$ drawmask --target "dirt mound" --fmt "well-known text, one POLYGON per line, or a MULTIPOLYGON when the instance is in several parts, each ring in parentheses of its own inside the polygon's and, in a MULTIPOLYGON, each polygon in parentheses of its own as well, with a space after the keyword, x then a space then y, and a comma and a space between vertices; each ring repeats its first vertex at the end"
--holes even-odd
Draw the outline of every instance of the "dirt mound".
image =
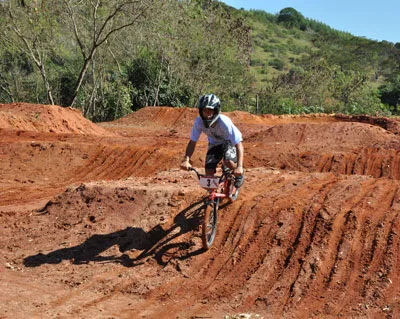
POLYGON ((398 138, 392 133, 380 127, 372 125, 366 125, 362 123, 350 123, 336 122, 334 123, 298 123, 271 125, 247 138, 248 142, 258 142, 262 141, 266 144, 275 144, 281 142, 293 144, 295 146, 300 146, 317 149, 325 146, 329 139, 329 149, 345 150, 346 149, 354 149, 355 144, 359 147, 388 146, 389 148, 398 147, 398 138))
POLYGON ((349 121, 356 122, 367 123, 379 126, 397 135, 398 134, 400 133, 400 123, 399 118, 389 118, 373 116, 360 115, 356 115, 352 116, 348 115, 339 114, 335 116, 342 121, 349 121))
MULTIPOLYGON (((244 134, 246 177, 239 199, 231 204, 221 203, 217 238, 211 250, 203 252, 199 235, 204 193, 193 174, 177 169, 186 145, 192 122, 197 115, 196 109, 160 107, 145 108, 117 121, 95 125, 96 133, 67 131, 49 132, 49 128, 62 124, 61 119, 43 115, 59 112, 57 108, 24 104, 17 116, 26 127, 8 122, 12 105, 0 107, 0 122, 5 134, 0 135, 0 222, 2 229, 0 239, 0 317, 11 318, 27 316, 46 318, 62 317, 77 318, 238 318, 240 313, 250 318, 396 318, 400 316, 398 296, 400 281, 400 248, 399 231, 400 175, 399 138, 390 120, 373 117, 347 117, 319 115, 301 116, 257 116, 241 112, 228 113, 244 134), (36 111, 47 127, 35 127, 36 111)), ((203 167, 206 142, 201 140, 192 159, 195 166, 203 167)), ((71 117, 68 126, 78 128, 84 122, 78 112, 62 109, 71 117)))
POLYGON ((126 125, 150 126, 161 127, 187 126, 191 126, 192 122, 198 115, 197 109, 193 108, 183 108, 161 107, 146 107, 148 108, 143 108, 125 117, 111 123, 126 125))
POLYGON ((21 103, 15 103, 11 104, 0 104, 0 128, 24 131, 33 131, 59 133, 63 133, 86 134, 103 136, 104 135, 110 135, 110 133, 86 119, 84 118, 79 110, 70 108, 64 108, 53 105, 44 105, 21 103))

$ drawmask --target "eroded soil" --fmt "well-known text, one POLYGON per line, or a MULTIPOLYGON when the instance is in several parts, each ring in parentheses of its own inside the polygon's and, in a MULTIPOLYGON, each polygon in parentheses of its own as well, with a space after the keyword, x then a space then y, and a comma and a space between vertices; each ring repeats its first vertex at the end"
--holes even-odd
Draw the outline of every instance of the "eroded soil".
MULTIPOLYGON (((217 237, 213 247, 207 252, 201 250, 200 227, 202 199, 205 195, 192 174, 178 169, 197 110, 186 108, 148 107, 115 122, 95 124, 83 118, 80 112, 73 109, 31 104, 0 105, 0 318, 240 318, 290 318, 400 318, 400 189, 399 122, 395 119, 325 115, 299 116, 257 116, 242 112, 227 113, 242 131, 245 139, 245 182, 238 201, 221 205, 217 237)), ((202 168, 206 142, 204 136, 198 144, 193 160, 194 166, 202 168)))

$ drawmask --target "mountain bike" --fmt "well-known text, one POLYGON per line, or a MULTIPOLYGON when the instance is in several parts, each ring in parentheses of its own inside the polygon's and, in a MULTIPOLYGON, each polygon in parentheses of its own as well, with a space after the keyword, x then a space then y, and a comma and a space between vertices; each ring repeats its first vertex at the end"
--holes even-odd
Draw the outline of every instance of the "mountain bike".
POLYGON ((189 169, 196 173, 199 180, 200 186, 208 191, 208 195, 204 200, 204 204, 202 208, 203 213, 202 226, 202 242, 204 250, 208 250, 211 246, 215 238, 217 228, 218 210, 220 201, 227 199, 230 203, 237 199, 240 189, 236 189, 234 185, 235 177, 232 170, 223 170, 222 176, 211 176, 199 173, 194 167, 189 169))

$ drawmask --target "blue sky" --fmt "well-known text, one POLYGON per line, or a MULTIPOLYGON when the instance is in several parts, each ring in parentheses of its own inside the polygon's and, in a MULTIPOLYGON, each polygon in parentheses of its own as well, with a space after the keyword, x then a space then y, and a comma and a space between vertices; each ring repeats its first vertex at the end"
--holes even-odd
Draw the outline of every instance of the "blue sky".
POLYGON ((356 36, 359 36, 378 41, 387 41, 395 43, 400 42, 400 0, 222 0, 220 1, 238 9, 242 8, 247 10, 252 9, 260 9, 272 14, 279 13, 280 10, 287 7, 291 7, 295 9, 305 17, 324 23, 334 29, 348 32, 356 36))

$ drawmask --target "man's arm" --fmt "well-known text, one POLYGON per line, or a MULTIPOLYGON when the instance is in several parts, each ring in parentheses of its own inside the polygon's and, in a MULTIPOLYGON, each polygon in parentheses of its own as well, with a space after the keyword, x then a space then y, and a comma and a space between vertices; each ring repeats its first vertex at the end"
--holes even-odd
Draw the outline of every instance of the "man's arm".
POLYGON ((243 175, 244 172, 243 167, 243 162, 244 148, 242 142, 240 142, 235 145, 237 154, 237 166, 234 171, 235 175, 243 175))
POLYGON ((196 142, 190 140, 186 148, 184 159, 180 166, 182 169, 189 170, 190 166, 191 168, 190 159, 194 152, 196 146, 196 142))

